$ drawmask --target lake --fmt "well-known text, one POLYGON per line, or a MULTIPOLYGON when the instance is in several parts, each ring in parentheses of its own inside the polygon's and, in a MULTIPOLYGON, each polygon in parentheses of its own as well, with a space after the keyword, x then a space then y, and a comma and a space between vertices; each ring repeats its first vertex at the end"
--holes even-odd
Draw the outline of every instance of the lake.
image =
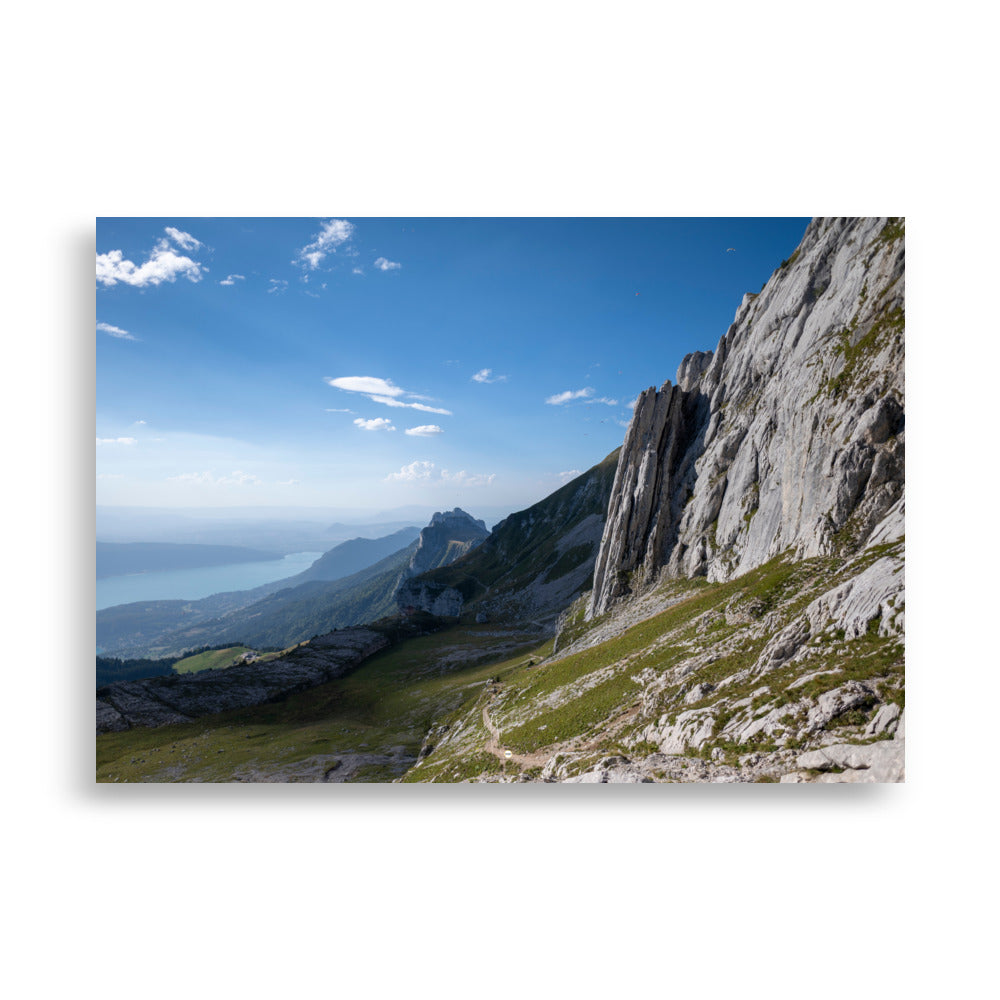
POLYGON ((309 567, 323 553, 319 552, 299 552, 272 560, 192 569, 151 572, 104 578, 96 582, 97 601, 96 610, 122 604, 145 600, 199 599, 217 593, 249 589, 298 574, 309 567))

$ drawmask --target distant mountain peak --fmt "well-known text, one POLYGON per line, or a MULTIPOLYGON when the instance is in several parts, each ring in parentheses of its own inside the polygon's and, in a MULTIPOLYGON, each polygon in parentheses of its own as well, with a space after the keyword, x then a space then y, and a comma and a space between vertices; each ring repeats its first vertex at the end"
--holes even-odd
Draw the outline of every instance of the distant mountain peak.
POLYGON ((432 516, 429 526, 440 525, 462 525, 468 522, 482 529, 482 531, 489 533, 483 520, 473 518, 469 513, 456 506, 453 511, 437 512, 432 516))

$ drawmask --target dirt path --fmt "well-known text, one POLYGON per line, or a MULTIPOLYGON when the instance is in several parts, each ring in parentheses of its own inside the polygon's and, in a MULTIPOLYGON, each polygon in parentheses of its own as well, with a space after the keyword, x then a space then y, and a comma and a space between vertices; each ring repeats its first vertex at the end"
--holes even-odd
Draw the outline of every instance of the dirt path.
POLYGON ((533 754, 521 754, 513 753, 507 758, 505 749, 501 744, 501 732, 494 724, 488 712, 488 706, 484 705, 482 713, 483 722, 490 734, 490 739, 486 747, 487 751, 505 762, 509 760, 526 767, 542 766, 555 755, 561 752, 581 753, 601 749, 603 743, 622 725, 638 714, 638 707, 633 707, 625 711, 615 718, 601 737, 582 744, 577 741, 572 740, 550 746, 533 754))

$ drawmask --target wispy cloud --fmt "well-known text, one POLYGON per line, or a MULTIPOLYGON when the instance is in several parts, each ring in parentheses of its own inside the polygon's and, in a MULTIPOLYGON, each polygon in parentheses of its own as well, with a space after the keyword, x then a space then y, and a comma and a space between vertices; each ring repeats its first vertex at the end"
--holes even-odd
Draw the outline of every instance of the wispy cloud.
POLYGON ((461 486, 489 486, 496 478, 496 474, 474 474, 470 475, 463 470, 453 474, 446 470, 441 470, 441 478, 443 482, 461 486))
POLYGON ((397 397, 407 397, 411 399, 427 398, 410 392, 383 378, 370 376, 347 376, 349 377, 325 378, 326 382, 333 387, 344 391, 362 394, 372 401, 394 408, 410 408, 425 412, 447 415, 451 415, 451 411, 417 402, 405 402, 397 397))
POLYGON ((201 247, 202 243, 190 234, 169 226, 164 229, 172 241, 185 250, 195 250, 201 247))
POLYGON ((397 429, 392 424, 390 420, 385 418, 377 418, 371 419, 357 418, 352 422, 361 429, 368 431, 379 430, 394 431, 397 429))
POLYGON ((348 241, 354 232, 354 225, 347 220, 331 219, 321 225, 320 231, 309 244, 299 250, 293 263, 306 267, 311 270, 316 270, 329 253, 335 253, 337 248, 348 241))
POLYGON ((355 412, 349 409, 343 408, 325 408, 325 412, 344 413, 352 414, 355 412))
POLYGON ((283 279, 277 279, 271 278, 269 280, 270 286, 267 291, 270 293, 274 293, 281 294, 288 288, 288 281, 283 279))
POLYGON ((443 429, 437 425, 421 425, 415 427, 406 429, 405 434, 410 436, 425 437, 432 437, 443 433, 443 429))
POLYGON ((245 280, 245 276, 238 274, 232 274, 227 276, 227 278, 219 281, 219 284, 223 286, 230 286, 234 285, 236 281, 241 281, 245 280))
POLYGON ((433 462, 425 461, 416 461, 402 467, 399 472, 388 474, 386 481, 408 482, 465 487, 490 486, 496 478, 496 474, 469 474, 464 469, 454 474, 445 469, 439 470, 433 462))
POLYGON ((123 329, 104 322, 99 322, 95 325, 97 330, 106 333, 115 338, 135 341, 139 338, 137 338, 127 331, 123 329))
POLYGON ((593 395, 594 391, 592 387, 587 387, 577 390, 568 390, 558 394, 546 398, 545 403, 549 405, 561 405, 575 399, 584 399, 593 395))
POLYGON ((606 397, 601 397, 587 400, 587 405, 599 404, 603 404, 614 407, 619 405, 617 400, 606 397))
POLYGON ((352 270, 352 274, 362 276, 364 275, 364 270, 360 267, 354 267, 352 270))
POLYGON ((255 475, 241 470, 235 470, 230 475, 219 477, 208 471, 197 473, 183 473, 178 475, 167 477, 167 481, 214 486, 222 486, 251 487, 261 485, 262 481, 255 475))
POLYGON ((384 257, 379 257, 374 262, 374 266, 380 270, 385 271, 395 270, 401 268, 401 263, 390 261, 384 257))
POLYGON ((97 445, 119 444, 124 445, 134 445, 137 443, 137 439, 133 437, 101 438, 97 436, 96 441, 97 445))
POLYGON ((558 473, 558 477, 563 484, 581 475, 581 470, 573 469, 571 470, 565 471, 558 473))
POLYGON ((481 383, 491 384, 496 382, 507 381, 507 375, 501 375, 493 376, 491 368, 484 368, 472 376, 472 380, 481 383))
POLYGON ((155 245, 146 261, 139 265, 124 258, 122 250, 113 250, 107 253, 96 255, 96 280, 106 287, 113 287, 120 282, 136 287, 156 286, 164 282, 174 282, 179 275, 193 282, 200 282, 202 271, 208 269, 186 256, 177 254, 171 247, 168 239, 161 239, 155 245))

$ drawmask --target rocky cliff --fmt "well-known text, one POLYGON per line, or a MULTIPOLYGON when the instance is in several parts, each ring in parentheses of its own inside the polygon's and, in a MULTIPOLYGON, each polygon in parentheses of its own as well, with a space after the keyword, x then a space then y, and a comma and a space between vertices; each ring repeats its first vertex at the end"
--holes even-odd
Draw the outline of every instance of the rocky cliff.
POLYGON ((856 551, 869 541, 890 541, 902 536, 904 499, 904 247, 902 219, 814 219, 795 253, 777 269, 758 295, 747 294, 715 351, 690 353, 679 366, 676 383, 648 389, 638 398, 618 463, 587 616, 600 615, 625 595, 646 589, 658 579, 703 576, 712 581, 728 581, 786 551, 799 558, 856 551))

